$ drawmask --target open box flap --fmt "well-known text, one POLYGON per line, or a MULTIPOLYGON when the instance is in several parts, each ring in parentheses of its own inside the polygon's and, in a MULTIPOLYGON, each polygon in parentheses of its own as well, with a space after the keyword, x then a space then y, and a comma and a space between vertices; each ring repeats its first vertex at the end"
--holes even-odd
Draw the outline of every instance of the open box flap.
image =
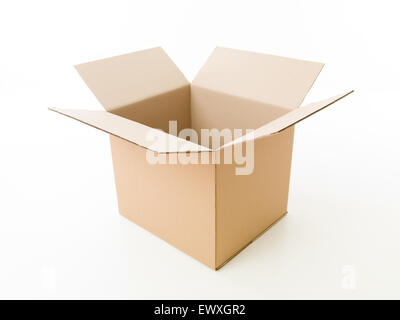
POLYGON ((224 145, 220 149, 244 142, 252 139, 256 139, 276 133, 296 124, 297 123, 340 100, 354 91, 352 90, 346 93, 332 97, 328 99, 306 105, 299 108, 295 109, 276 119, 255 130, 254 132, 245 135, 231 142, 224 145))
POLYGON ((182 73, 164 51, 161 47, 145 50, 81 64, 75 66, 80 75, 92 92, 107 111, 110 111, 133 103, 190 84, 182 73))
POLYGON ((72 109, 68 109, 48 108, 51 110, 77 120, 93 127, 141 146, 160 153, 193 152, 211 151, 210 149, 169 134, 161 130, 155 129, 139 123, 113 114, 105 111, 78 110, 72 109))
POLYGON ((313 62, 300 60, 265 54, 244 51, 226 48, 217 47, 213 52, 205 64, 201 69, 193 81, 194 85, 225 93, 282 107, 292 109, 299 107, 319 74, 323 67, 322 63, 313 62))

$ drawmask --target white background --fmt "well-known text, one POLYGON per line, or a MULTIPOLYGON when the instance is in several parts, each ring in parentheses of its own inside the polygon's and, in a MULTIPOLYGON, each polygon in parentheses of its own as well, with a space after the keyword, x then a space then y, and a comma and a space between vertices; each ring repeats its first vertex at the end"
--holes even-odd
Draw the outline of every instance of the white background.
POLYGON ((399 11, 398 1, 259 1, 98 1, 1 1, 0 9, 0 298, 257 298, 400 298, 400 215, 399 86, 400 82, 399 11), (161 45, 191 81, 216 45, 324 62, 325 67, 305 102, 326 98, 354 88, 355 93, 329 108, 297 125, 293 161, 288 215, 222 269, 214 272, 118 215, 108 135, 48 111, 48 106, 74 108, 102 109, 73 68, 74 64, 160 45, 161 45))

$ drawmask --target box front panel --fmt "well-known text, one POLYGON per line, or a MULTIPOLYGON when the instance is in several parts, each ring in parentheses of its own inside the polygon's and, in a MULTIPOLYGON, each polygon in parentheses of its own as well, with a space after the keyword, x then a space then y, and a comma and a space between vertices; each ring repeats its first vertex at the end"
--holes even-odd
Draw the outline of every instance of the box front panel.
POLYGON ((216 166, 216 256, 217 266, 220 267, 239 252, 270 226, 287 212, 287 208, 290 174, 293 141, 294 135, 294 126, 276 134, 254 141, 254 172, 250 175, 235 175, 237 164, 221 164, 216 166))
POLYGON ((110 136, 116 186, 120 214, 161 238, 182 251, 210 267, 215 269, 215 166, 204 164, 199 165, 191 164, 186 165, 180 164, 150 164, 146 159, 146 149, 114 136, 110 136))

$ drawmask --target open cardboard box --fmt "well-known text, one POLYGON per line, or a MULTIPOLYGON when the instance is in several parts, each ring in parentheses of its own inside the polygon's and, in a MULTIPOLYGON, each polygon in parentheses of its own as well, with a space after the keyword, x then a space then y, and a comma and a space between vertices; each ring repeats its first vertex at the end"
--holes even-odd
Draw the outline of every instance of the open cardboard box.
POLYGON ((276 56, 217 47, 193 81, 189 83, 176 66, 160 47, 82 64, 76 66, 78 72, 103 106, 107 111, 66 110, 50 109, 109 133, 120 214, 213 269, 217 270, 288 212, 287 208, 294 128, 295 124, 346 96, 352 91, 315 103, 299 107, 323 67, 321 63, 298 60, 276 56), (188 140, 189 134, 179 135, 190 127, 200 136, 201 129, 255 129, 235 136, 230 140, 224 140, 224 144, 215 146, 199 141, 188 140), (238 174, 242 164, 225 162, 227 148, 244 147, 240 151, 253 152, 253 166, 252 171, 238 174), (156 163, 149 162, 149 154, 164 160, 156 163), (177 128, 171 133, 171 121, 176 121, 177 128), (149 137, 158 137, 157 143, 149 137))

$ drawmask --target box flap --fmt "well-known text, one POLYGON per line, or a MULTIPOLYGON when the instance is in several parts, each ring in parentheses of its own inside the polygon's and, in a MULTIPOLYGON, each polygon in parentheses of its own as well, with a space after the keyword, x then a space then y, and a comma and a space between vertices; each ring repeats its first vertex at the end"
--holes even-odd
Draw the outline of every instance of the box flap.
POLYGON ((48 108, 51 110, 77 120, 88 125, 146 148, 160 153, 179 152, 192 152, 211 151, 210 149, 169 134, 161 130, 155 129, 139 123, 113 114, 105 111, 80 110, 68 109, 48 108))
POLYGON ((265 54, 244 51, 226 48, 217 47, 213 52, 207 61, 193 81, 193 84, 206 88, 282 107, 293 109, 299 107, 323 67, 323 63, 312 62, 265 54))
POLYGON ((353 92, 353 89, 347 93, 335 96, 328 99, 306 105, 299 108, 295 109, 276 119, 257 129, 252 133, 243 136, 221 147, 220 149, 235 144, 241 143, 247 140, 256 139, 276 133, 296 124, 301 121, 323 109, 333 104, 353 92))
POLYGON ((106 110, 110 111, 156 95, 164 93, 181 87, 189 84, 185 77, 170 58, 166 54, 161 47, 144 50, 122 55, 77 65, 75 67, 85 82, 106 110))

